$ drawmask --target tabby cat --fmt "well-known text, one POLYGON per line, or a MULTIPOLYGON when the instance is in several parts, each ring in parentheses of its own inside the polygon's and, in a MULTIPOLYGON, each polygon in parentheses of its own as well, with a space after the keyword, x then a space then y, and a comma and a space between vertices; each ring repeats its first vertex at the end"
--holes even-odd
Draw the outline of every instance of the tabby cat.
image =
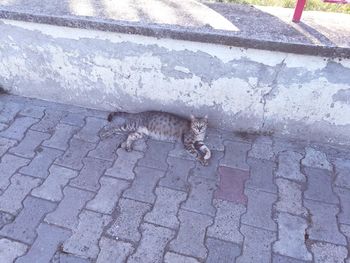
POLYGON ((197 118, 192 115, 190 120, 181 117, 170 113, 155 111, 148 111, 137 113, 115 112, 109 113, 108 120, 110 123, 114 117, 120 117, 126 120, 122 125, 114 126, 111 130, 103 132, 101 136, 105 137, 119 131, 124 131, 129 132, 128 136, 125 142, 122 143, 121 147, 127 151, 131 151, 133 142, 141 138, 145 135, 149 136, 154 139, 163 140, 181 140, 185 149, 194 156, 204 165, 208 165, 208 162, 211 157, 211 153, 208 147, 204 143, 206 131, 208 124, 208 119, 206 115, 204 118, 197 118))

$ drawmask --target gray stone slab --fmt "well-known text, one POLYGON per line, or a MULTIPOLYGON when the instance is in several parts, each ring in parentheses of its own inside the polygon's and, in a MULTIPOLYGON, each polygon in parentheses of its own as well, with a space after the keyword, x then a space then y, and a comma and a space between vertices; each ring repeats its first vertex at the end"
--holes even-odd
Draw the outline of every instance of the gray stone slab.
POLYGON ((350 160, 344 159, 336 159, 333 163, 335 167, 336 175, 335 183, 333 183, 337 186, 346 188, 350 189, 350 175, 349 177, 350 171, 350 160))
POLYGON ((0 212, 0 228, 1 230, 4 226, 13 222, 15 218, 14 216, 8 213, 1 211, 0 212))
POLYGON ((130 188, 123 193, 123 197, 133 199, 139 201, 146 202, 151 204, 154 203, 156 197, 154 193, 154 190, 157 183, 164 175, 164 172, 162 171, 145 167, 136 167, 135 170, 136 176, 130 188))
POLYGON ((131 255, 128 259, 128 263, 142 263, 146 262, 155 263, 163 263, 163 256, 165 248, 168 242, 175 236, 175 232, 167 228, 156 226, 151 224, 143 223, 140 228, 142 232, 142 237, 140 242, 134 254, 131 255))
POLYGON ((251 158, 248 158, 248 163, 250 167, 250 177, 247 181, 245 185, 246 187, 265 191, 273 193, 277 193, 277 188, 273 181, 274 176, 275 164, 275 163, 267 160, 263 160, 251 158))
POLYGON ((286 152, 281 152, 278 157, 278 168, 276 172, 276 177, 280 177, 292 180, 299 182, 305 182, 306 180, 305 176, 301 171, 300 162, 303 157, 303 155, 297 152, 291 151, 284 151, 286 152))
POLYGON ((215 209, 212 204, 213 194, 216 189, 216 182, 205 178, 199 177, 193 177, 195 176, 189 178, 189 182, 191 186, 191 189, 188 198, 184 204, 181 207, 187 210, 213 216, 215 215, 215 209))
POLYGON ((288 257, 275 254, 274 254, 272 259, 272 263, 308 263, 305 261, 296 259, 288 257))
POLYGON ((10 177, 15 174, 16 171, 20 168, 28 164, 30 160, 8 154, 6 154, 1 158, 0 163, 0 175, 1 173, 0 181, 0 190, 4 191, 9 185, 10 183, 10 177))
POLYGON ((259 262, 271 262, 271 251, 272 243, 277 239, 276 233, 269 231, 244 225, 241 225, 241 232, 245 237, 244 241, 242 254, 236 259, 236 263, 259 262))
POLYGON ((98 245, 98 242, 102 234, 103 230, 111 220, 111 216, 104 215, 90 211, 85 210, 80 214, 79 218, 79 222, 71 237, 64 242, 62 248, 63 252, 69 253, 90 259, 94 259, 98 256, 100 249, 98 245))
POLYGON ((75 137, 81 140, 88 142, 95 143, 99 141, 100 139, 99 135, 99 131, 107 124, 107 120, 105 120, 98 118, 91 117, 87 117, 85 120, 86 122, 85 126, 75 135, 75 137))
POLYGON ((63 242, 71 235, 70 231, 50 225, 43 223, 37 228, 37 232, 38 236, 26 255, 16 260, 16 263, 39 262, 49 262, 54 255, 56 251, 63 242))
POLYGON ((83 159, 84 166, 82 170, 80 172, 78 176, 70 181, 70 185, 73 186, 83 189, 96 192, 99 190, 100 186, 99 180, 104 173, 106 169, 108 169, 112 164, 112 163, 104 160, 88 157, 87 157, 83 159))
POLYGON ((207 236, 212 237, 223 240, 232 242, 238 244, 242 244, 244 236, 240 233, 240 220, 243 213, 245 213, 246 209, 243 205, 229 202, 222 200, 214 200, 214 205, 216 209, 216 214, 214 224, 207 229, 207 236))
POLYGON ((38 122, 38 119, 36 119, 29 117, 17 117, 13 123, 6 129, 4 131, 0 132, 0 136, 8 138, 17 140, 21 140, 24 136, 26 132, 34 123, 38 122))
POLYGON ((37 187, 41 182, 41 180, 36 178, 31 177, 19 174, 15 174, 11 179, 11 183, 9 186, 0 197, 0 210, 15 215, 22 209, 22 202, 33 188, 37 187))
POLYGON ((77 131, 78 129, 77 127, 65 124, 59 123, 56 127, 52 136, 50 139, 43 142, 43 145, 49 147, 62 150, 66 150, 69 146, 68 142, 73 136, 77 131))
POLYGON ((159 185, 171 188, 177 190, 188 191, 190 187, 190 185, 188 182, 188 177, 191 169, 195 167, 195 163, 194 161, 178 158, 172 157, 168 157, 167 161, 169 165, 169 167, 164 177, 160 180, 159 185))
POLYGON ((206 246, 205 248, 204 240, 206 229, 212 222, 212 218, 208 216, 195 213, 183 210, 180 210, 179 214, 180 226, 177 237, 171 242, 169 247, 171 251, 186 255, 191 256, 202 259, 206 258, 208 252, 206 246))
POLYGON ((138 242, 141 238, 141 234, 139 231, 139 226, 144 216, 151 208, 150 204, 143 203, 136 201, 128 199, 121 199, 119 202, 119 210, 118 215, 116 219, 111 226, 107 229, 107 234, 115 238, 125 239, 134 242, 138 242))
POLYGON ((249 151, 248 156, 253 158, 267 160, 274 160, 275 156, 273 149, 272 142, 271 138, 267 137, 258 137, 254 142, 252 145, 252 149, 249 151))
POLYGON ((114 210, 119 199, 123 191, 130 186, 128 182, 114 178, 108 177, 101 177, 100 182, 101 186, 98 192, 94 198, 86 204, 86 208, 97 212, 107 214, 111 214, 114 210))
POLYGON ((17 258, 23 255, 27 250, 27 245, 26 245, 22 243, 11 240, 5 238, 1 238, 0 241, 0 252, 1 250, 0 257, 0 262, 9 263, 14 262, 16 258, 17 258))
POLYGON ((225 151, 224 158, 220 161, 220 165, 245 170, 249 170, 249 167, 246 160, 248 151, 251 149, 251 145, 248 143, 241 142, 225 141, 224 143, 225 147, 225 151))
POLYGON ((23 107, 23 105, 18 103, 8 102, 6 103, 4 103, 0 113, 0 122, 2 122, 9 123, 13 121, 17 114, 23 107))
POLYGON ((32 176, 34 177, 45 178, 49 175, 49 167, 51 166, 55 159, 64 154, 63 153, 62 151, 45 147, 41 147, 34 158, 29 164, 29 165, 24 167, 20 169, 20 173, 32 176))
POLYGON ((31 194, 34 196, 49 200, 55 202, 60 202, 63 198, 63 188, 68 184, 69 180, 77 176, 78 174, 77 172, 68 168, 62 167, 56 165, 52 165, 49 171, 49 175, 42 184, 38 187, 32 190, 31 194))
POLYGON ((272 231, 276 231, 276 225, 272 218, 272 208, 273 204, 277 199, 277 195, 273 194, 251 189, 246 189, 245 192, 248 198, 247 213, 242 216, 242 223, 252 226, 272 231))
POLYGON ((160 141, 150 140, 147 143, 148 147, 143 158, 138 161, 138 165, 161 170, 167 170, 168 166, 167 162, 166 161, 169 151, 174 148, 174 144, 172 143, 160 141))
POLYGON ((312 147, 307 147, 306 150, 306 154, 304 158, 303 160, 302 158, 302 165, 309 167, 323 169, 327 170, 332 171, 332 167, 327 158, 326 154, 312 147))
POLYGON ((181 202, 185 201, 187 194, 183 192, 170 189, 162 187, 158 187, 155 191, 157 197, 154 205, 152 211, 147 214, 144 219, 147 222, 166 227, 176 229, 179 227, 179 221, 177 217, 177 213, 181 202))
POLYGON ((339 197, 340 198, 340 202, 341 212, 337 215, 338 221, 339 223, 348 224, 350 225, 350 189, 336 188, 338 187, 334 188, 334 189, 336 193, 339 197))
POLYGON ((56 126, 62 117, 64 112, 57 110, 46 109, 44 117, 36 124, 32 126, 32 129, 38 131, 50 133, 53 132, 56 126))
POLYGON ((122 150, 121 148, 117 150, 117 159, 112 167, 108 169, 105 173, 106 175, 122 179, 129 180, 133 180, 135 177, 134 169, 136 164, 139 159, 143 157, 143 153, 137 151, 127 152, 123 149, 122 150))
POLYGON ((25 199, 23 203, 24 207, 20 214, 16 218, 14 222, 3 227, 0 232, 0 235, 12 238, 19 241, 29 244, 33 243, 37 235, 37 227, 44 216, 46 214, 52 211, 56 206, 55 204, 41 199, 35 198, 29 196, 25 199))
POLYGON ((4 155, 8 150, 9 149, 14 146, 17 142, 16 140, 0 137, 0 157, 4 155))
POLYGON ((304 203, 305 207, 308 208, 311 216, 312 224, 308 230, 309 238, 312 240, 327 242, 340 245, 346 245, 346 241, 345 237, 339 230, 337 223, 336 215, 337 215, 339 211, 338 206, 330 204, 326 204, 314 201, 309 200, 305 200, 304 203))
POLYGON ((344 261, 347 257, 347 248, 343 246, 338 246, 333 244, 325 243, 315 243, 311 245, 311 250, 314 254, 314 256, 315 262, 320 263, 331 263, 344 262, 344 261))
POLYGON ((75 188, 69 187, 65 187, 63 191, 64 197, 60 203, 55 211, 49 214, 45 218, 45 222, 50 223, 48 224, 53 224, 71 229, 75 229, 78 223, 78 216, 87 202, 92 199, 94 195, 90 192, 89 192, 75 188))
POLYGON ((99 263, 113 262, 116 263, 122 263, 126 262, 127 257, 134 251, 132 244, 126 242, 120 241, 115 240, 104 237, 103 236, 99 242, 100 252, 99 254, 96 262, 99 263))
POLYGON ((125 136, 123 135, 117 134, 119 135, 112 136, 100 141, 95 149, 89 152, 89 156, 110 161, 114 161, 117 157, 117 153, 116 155, 117 150, 123 141, 125 136))
POLYGON ((85 116, 82 114, 74 113, 68 112, 70 113, 65 114, 60 121, 62 123, 70 125, 79 127, 83 127, 85 124, 85 116))
POLYGON ((239 256, 241 253, 241 248, 236 244, 234 244, 226 242, 216 239, 208 238, 206 242, 209 251, 208 256, 206 263, 220 263, 235 262, 235 258, 239 256))
POLYGON ((200 262, 196 259, 195 258, 181 255, 171 252, 167 252, 165 255, 164 259, 164 263, 198 263, 200 262))
POLYGON ((44 113, 45 107, 38 106, 30 104, 26 104, 23 109, 19 112, 20 115, 34 118, 41 119, 44 115, 44 113))

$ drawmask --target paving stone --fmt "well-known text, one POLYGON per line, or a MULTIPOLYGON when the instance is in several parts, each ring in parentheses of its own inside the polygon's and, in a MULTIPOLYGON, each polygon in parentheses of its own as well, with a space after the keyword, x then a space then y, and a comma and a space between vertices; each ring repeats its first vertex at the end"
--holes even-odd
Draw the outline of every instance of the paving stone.
POLYGON ((26 132, 34 123, 38 122, 38 119, 36 119, 29 117, 17 117, 13 123, 5 130, 1 132, 0 131, 0 136, 12 139, 18 140, 22 140, 26 132))
POLYGON ((138 140, 134 142, 133 147, 133 151, 145 152, 148 148, 147 143, 146 143, 148 139, 149 138, 145 137, 143 138, 138 140))
MULTIPOLYGON (((350 160, 340 159, 336 159, 334 162, 335 169, 336 173, 335 185, 341 187, 347 188, 350 189, 350 175, 349 177, 350 171, 350 160)), ((1 141, 0 143, 1 145, 1 141)), ((1 153, 1 149, 0 151, 1 153)))
POLYGON ((66 252, 83 257, 86 257, 90 259, 93 259, 97 257, 99 253, 99 249, 98 242, 102 233, 103 229, 111 220, 111 216, 104 215, 90 211, 83 211, 79 217, 79 222, 78 226, 74 230, 72 236, 63 243, 63 251, 66 252))
POLYGON ((100 251, 100 252, 97 259, 97 263, 108 263, 106 262, 122 263, 126 262, 127 257, 132 253, 134 249, 132 245, 130 243, 119 241, 114 240, 104 237, 102 237, 99 243, 100 251))
POLYGON ((13 222, 15 218, 14 216, 8 213, 1 211, 0 212, 0 229, 4 227, 4 226, 13 222))
POLYGON ((93 198, 93 193, 70 187, 65 187, 63 191, 64 197, 60 203, 55 211, 49 214, 45 217, 45 221, 50 224, 53 224, 71 229, 74 229, 78 223, 78 216, 81 211, 86 203, 93 198))
POLYGON ((52 263, 90 263, 93 261, 79 257, 64 253, 56 253, 54 257, 51 262, 52 263))
POLYGON ((267 160, 263 160, 251 158, 248 158, 248 163, 250 167, 250 179, 246 182, 246 187, 256 189, 262 190, 268 192, 275 193, 277 192, 277 188, 273 181, 275 165, 276 164, 272 162, 267 160))
POLYGON ((333 244, 323 243, 318 243, 318 242, 311 245, 311 250, 314 254, 314 258, 316 263, 338 263, 342 262, 346 259, 347 255, 348 252, 346 248, 342 246, 338 246, 333 244))
POLYGON ((8 154, 6 154, 1 158, 0 163, 0 175, 1 173, 0 180, 0 190, 4 191, 9 185, 10 183, 10 177, 20 168, 28 164, 30 160, 19 157, 8 154))
POLYGON ((112 165, 111 162, 105 161, 106 160, 97 159, 89 157, 87 157, 83 159, 84 166, 78 176, 70 181, 70 185, 73 186, 87 190, 97 192, 100 187, 99 179, 104 173, 104 171, 112 165))
POLYGON ((204 141, 210 150, 217 151, 224 151, 223 137, 221 133, 218 130, 209 128, 208 130, 207 128, 207 133, 206 137, 204 141))
POLYGON ((212 156, 210 160, 209 159, 209 164, 206 166, 204 166, 198 162, 196 162, 196 167, 192 170, 191 170, 190 174, 194 176, 202 177, 213 180, 217 180, 218 179, 217 175, 217 171, 219 163, 219 161, 223 156, 223 152, 213 151, 212 152, 212 156))
POLYGON ((165 255, 164 259, 164 263, 199 263, 199 261, 197 259, 190 257, 185 256, 170 252, 167 252, 165 255))
POLYGON ((25 199, 23 203, 24 207, 20 213, 12 223, 3 227, 0 232, 0 235, 12 238, 25 243, 33 243, 37 235, 36 229, 42 219, 44 215, 54 210, 56 206, 55 204, 41 199, 35 198, 29 196, 25 199))
POLYGON ((125 150, 121 148, 117 150, 117 155, 118 155, 117 159, 112 167, 108 169, 105 173, 106 175, 122 179, 129 180, 133 180, 135 177, 134 171, 133 171, 136 164, 139 159, 143 157, 143 153, 135 151, 130 152, 126 152, 125 150))
POLYGON ((220 165, 245 170, 249 171, 249 167, 246 161, 247 154, 251 147, 251 145, 247 143, 241 142, 224 141, 225 149, 225 153, 224 158, 220 160, 220 165))
POLYGON ((183 159, 171 157, 168 157, 167 161, 169 165, 169 167, 166 173, 165 177, 161 178, 159 185, 171 188, 176 190, 189 191, 190 186, 188 182, 188 177, 191 169, 195 167, 195 162, 190 160, 183 159))
POLYGON ((0 137, 0 157, 4 155, 8 150, 8 149, 12 147, 17 143, 16 140, 8 139, 9 138, 4 138, 0 137))
POLYGON ((348 240, 348 243, 350 243, 350 225, 340 224, 340 231, 345 235, 348 240))
POLYGON ((169 151, 174 148, 174 144, 167 142, 151 140, 149 140, 148 143, 148 148, 143 158, 138 161, 138 165, 161 170, 167 170, 168 166, 168 165, 166 161, 169 151))
POLYGON ((38 197, 49 200, 54 202, 58 202, 62 200, 63 196, 62 189, 68 184, 69 180, 77 176, 78 174, 76 171, 66 168, 55 165, 52 165, 49 170, 49 175, 43 183, 42 185, 32 190, 32 195, 38 197))
POLYGON ((245 237, 242 255, 236 259, 236 263, 246 263, 267 262, 271 262, 271 248, 272 244, 276 239, 276 233, 261 229, 245 225, 241 225, 241 232, 245 237))
POLYGON ((85 124, 85 116, 82 114, 74 113, 68 112, 70 113, 65 114, 61 120, 59 121, 62 123, 70 125, 79 127, 83 127, 85 124))
POLYGON ((26 255, 16 260, 16 263, 37 262, 50 262, 51 259, 60 245, 64 241, 71 235, 69 231, 64 229, 49 225, 43 223, 38 226, 37 232, 38 236, 26 255))
POLYGON ((179 228, 179 222, 177 218, 177 214, 179 207, 180 203, 186 199, 187 195, 186 193, 162 187, 158 187, 155 191, 157 197, 154 205, 152 211, 147 214, 146 215, 144 220, 151 223, 158 225, 175 229, 179 228))
POLYGON ((292 180, 299 182, 305 182, 306 180, 305 176, 300 170, 300 161, 303 157, 303 155, 297 152, 291 151, 287 151, 279 154, 278 161, 278 168, 276 172, 276 177, 280 177, 292 180))
POLYGON ((285 213, 278 213, 276 221, 278 222, 279 238, 275 243, 273 247, 274 252, 278 253, 278 254, 302 260, 312 260, 312 255, 307 249, 305 242, 305 232, 308 226, 306 219, 285 213))
POLYGON ((247 198, 244 193, 244 186, 245 182, 249 177, 249 172, 237 169, 225 167, 221 166, 223 167, 219 167, 219 184, 217 189, 214 194, 214 198, 230 201, 235 203, 247 205, 247 198))
POLYGON ((246 189, 245 192, 248 197, 248 202, 247 213, 242 216, 242 223, 252 226, 261 228, 272 231, 276 231, 276 225, 272 219, 272 207, 273 203, 277 200, 277 196, 274 194, 263 192, 258 190, 246 189))
POLYGON ((334 193, 332 189, 332 180, 330 172, 323 170, 319 169, 305 168, 304 171, 307 176, 308 180, 307 189, 304 194, 305 198, 318 201, 329 203, 337 204, 339 202, 337 197, 334 193))
POLYGON ((209 252, 208 257, 206 261, 206 263, 222 263, 235 262, 235 258, 239 256, 241 252, 241 250, 239 246, 235 244, 230 243, 215 239, 209 238, 208 238, 206 242, 209 252))
POLYGON ((153 191, 156 185, 160 178, 164 176, 164 172, 157 170, 145 167, 136 167, 135 170, 136 176, 132 183, 131 187, 124 192, 123 196, 127 198, 133 199, 139 201, 150 203, 154 203, 155 199, 155 195, 153 191))
POLYGON ((341 211, 338 215, 338 221, 339 223, 348 224, 350 225, 350 189, 337 188, 336 186, 335 191, 337 195, 338 195, 340 199, 341 211))
POLYGON ((39 185, 42 180, 31 177, 19 174, 15 174, 11 179, 11 183, 5 191, 0 197, 0 210, 16 215, 22 208, 22 202, 32 189, 39 185))
POLYGON ((10 126, 4 123, 0 123, 0 131, 3 131, 9 127, 10 126))
POLYGON ((298 184, 292 181, 282 178, 277 178, 276 183, 278 187, 279 193, 279 199, 277 203, 275 205, 276 210, 280 212, 285 212, 300 216, 302 216, 306 217, 308 213, 305 207, 303 207, 302 200, 302 187, 298 184))
POLYGON ((63 156, 57 159, 55 163, 69 168, 80 170, 83 166, 83 164, 82 159, 86 156, 88 152, 94 148, 95 148, 95 144, 94 144, 73 138, 70 142, 70 146, 63 156))
POLYGON ((22 108, 23 107, 21 104, 10 102, 8 102, 3 105, 4 106, 0 112, 0 122, 10 123, 14 119, 17 114, 22 108))
POLYGON ((100 181, 101 187, 98 192, 96 196, 92 200, 87 203, 86 208, 94 211, 106 214, 111 214, 115 208, 118 200, 122 193, 129 185, 129 183, 125 181, 109 177, 101 177, 100 181))
POLYGON ((311 240, 315 240, 333 243, 333 244, 346 245, 346 240, 344 236, 339 232, 337 224, 336 216, 339 211, 338 207, 336 205, 328 204, 321 203, 309 200, 305 200, 304 205, 309 209, 311 217, 312 223, 311 227, 308 231, 309 237, 311 240))
POLYGON ((182 208, 191 211, 213 216, 215 215, 215 209, 212 204, 213 194, 216 188, 216 182, 205 178, 199 177, 189 177, 189 181, 191 185, 191 190, 188 197, 187 201, 182 205, 182 208))
POLYGON ((135 242, 140 241, 141 235, 138 229, 142 219, 147 212, 150 211, 151 207, 149 204, 143 203, 137 201, 126 199, 121 199, 119 202, 119 211, 118 215, 116 219, 112 225, 106 232, 111 236, 117 238, 124 239, 135 242))
POLYGON ((25 116, 40 119, 44 116, 44 112, 45 108, 44 107, 28 104, 21 110, 19 114, 23 116, 25 116))
POLYGON ((284 137, 281 138, 275 137, 273 139, 274 143, 273 144, 273 149, 275 153, 275 155, 282 154, 280 153, 293 152, 303 154, 305 151, 305 141, 295 140, 297 139, 292 139, 284 137))
POLYGON ((302 165, 309 167, 315 168, 324 169, 331 171, 332 171, 332 167, 327 158, 326 154, 311 147, 308 147, 304 150, 306 150, 306 154, 304 159, 302 159, 302 165))
POLYGON ((44 147, 40 147, 41 151, 37 153, 37 154, 33 160, 31 161, 29 165, 24 167, 20 169, 20 173, 21 173, 35 177, 44 178, 46 178, 49 174, 48 170, 56 158, 57 158, 63 154, 63 152, 58 150, 44 147))
POLYGON ((15 261, 15 259, 26 253, 28 247, 24 244, 4 238, 0 238, 0 262, 5 263, 11 263, 15 261))
POLYGON ((175 144, 174 148, 170 151, 169 152, 168 156, 171 157, 180 159, 184 159, 194 161, 196 160, 195 157, 185 150, 182 142, 175 142, 175 144))
POLYGON ((25 158, 33 158, 35 155, 35 151, 38 146, 46 139, 51 135, 45 133, 29 130, 26 134, 24 138, 17 146, 10 149, 9 152, 25 158))
POLYGON ((274 254, 273 257, 272 263, 306 263, 306 261, 304 261, 296 259, 283 256, 274 254))
POLYGON ((44 116, 37 124, 33 125, 31 129, 33 130, 50 133, 53 132, 56 126, 62 117, 63 116, 63 112, 56 110, 51 109, 47 109, 45 110, 45 114, 44 116))
POLYGON ((59 123, 56 127, 54 133, 50 139, 43 142, 43 145, 49 147, 62 150, 66 150, 69 146, 68 142, 77 131, 78 129, 77 127, 68 125, 66 124, 59 123))
POLYGON ((129 263, 137 263, 135 262, 142 263, 147 262, 152 263, 163 262, 163 255, 165 247, 170 240, 175 236, 175 232, 171 230, 166 228, 145 223, 141 225, 142 238, 138 247, 134 254, 131 255, 128 260, 129 263))
POLYGON ((119 146, 123 141, 125 136, 121 135, 115 135, 117 136, 112 136, 100 141, 97 146, 95 150, 90 151, 89 156, 93 157, 110 161, 114 161, 116 159, 117 155, 116 153, 119 146))
POLYGON ((253 158, 267 160, 274 160, 275 157, 272 145, 272 141, 270 138, 266 137, 258 137, 254 142, 252 146, 252 149, 249 151, 248 156, 253 158))
POLYGON ((99 131, 107 124, 107 120, 104 120, 99 118, 89 117, 88 117, 84 120, 86 120, 86 124, 85 125, 75 136, 77 138, 84 141, 94 143, 98 142, 100 139, 99 135, 99 131))
POLYGON ((207 236, 208 236, 235 243, 240 244, 243 242, 243 237, 239 230, 240 226, 240 220, 241 216, 246 210, 245 206, 221 200, 214 200, 214 205, 217 211, 216 214, 214 224, 208 228, 207 232, 207 236))
POLYGON ((186 255, 191 256, 202 259, 206 258, 208 252, 204 244, 204 240, 206 229, 212 222, 212 218, 208 216, 195 213, 190 211, 180 210, 179 212, 180 228, 177 237, 171 242, 169 247, 171 251, 186 255))

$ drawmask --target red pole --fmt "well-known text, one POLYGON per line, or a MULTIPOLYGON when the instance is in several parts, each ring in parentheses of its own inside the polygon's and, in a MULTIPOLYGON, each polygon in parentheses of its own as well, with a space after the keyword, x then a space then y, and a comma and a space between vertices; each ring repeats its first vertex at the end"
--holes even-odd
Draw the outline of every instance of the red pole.
POLYGON ((292 21, 295 22, 300 22, 300 20, 306 1, 307 0, 297 0, 297 2, 294 13, 292 21))

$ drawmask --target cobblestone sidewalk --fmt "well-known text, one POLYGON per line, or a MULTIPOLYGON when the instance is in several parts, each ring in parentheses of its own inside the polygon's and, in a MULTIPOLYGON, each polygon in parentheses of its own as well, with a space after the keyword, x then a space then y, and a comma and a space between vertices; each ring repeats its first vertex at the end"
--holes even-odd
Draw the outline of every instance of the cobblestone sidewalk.
POLYGON ((350 150, 329 146, 308 144, 267 137, 239 136, 209 129, 207 141, 213 152, 213 157, 208 167, 203 167, 194 161, 178 144, 150 140, 138 142, 133 152, 129 153, 115 147, 124 139, 124 135, 116 135, 102 141, 97 134, 106 123, 106 113, 82 108, 5 95, 0 98, 0 262, 33 262, 37 263, 54 262, 120 262, 165 263, 225 262, 250 263, 343 262, 350 263, 349 251, 350 235, 350 150))

